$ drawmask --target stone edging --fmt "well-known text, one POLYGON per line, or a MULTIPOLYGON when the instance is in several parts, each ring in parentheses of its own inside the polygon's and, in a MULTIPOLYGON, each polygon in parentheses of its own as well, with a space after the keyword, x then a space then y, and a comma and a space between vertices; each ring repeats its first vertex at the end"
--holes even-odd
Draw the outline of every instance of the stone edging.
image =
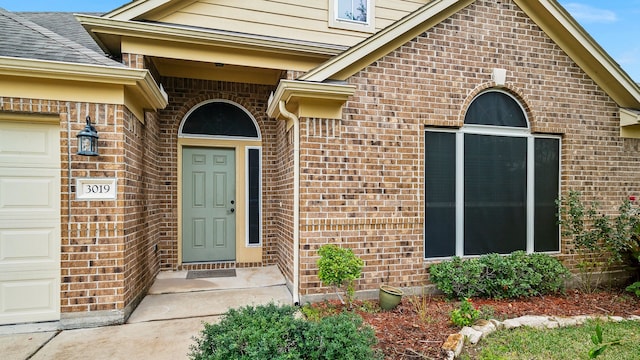
POLYGON ((501 322, 493 319, 489 320, 478 320, 472 327, 464 327, 459 333, 450 335, 441 348, 447 352, 447 360, 453 360, 459 356, 467 339, 470 344, 476 345, 483 338, 497 330, 504 329, 511 329, 523 326, 531 327, 537 329, 552 329, 562 327, 582 325, 588 320, 599 320, 616 322, 628 320, 640 321, 640 316, 631 316, 627 318, 616 316, 591 316, 587 315, 570 317, 550 316, 534 316, 528 315, 520 317, 506 320, 501 322))

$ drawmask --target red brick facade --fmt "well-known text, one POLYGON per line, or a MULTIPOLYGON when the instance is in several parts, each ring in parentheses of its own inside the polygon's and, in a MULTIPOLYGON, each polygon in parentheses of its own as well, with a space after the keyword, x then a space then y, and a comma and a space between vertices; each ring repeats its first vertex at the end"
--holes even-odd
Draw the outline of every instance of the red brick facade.
MULTIPOLYGON (((493 68, 507 69, 507 82, 503 89, 516 97, 526 110, 532 132, 562 135, 561 190, 581 190, 587 202, 596 199, 612 212, 629 195, 639 195, 640 140, 619 137, 619 109, 615 102, 582 71, 558 46, 512 2, 478 1, 352 76, 348 81, 358 89, 345 105, 342 119, 300 118, 300 295, 309 296, 331 292, 317 278, 317 248, 324 243, 337 243, 353 249, 365 262, 363 278, 358 282, 358 290, 373 290, 383 282, 404 288, 428 284, 428 262, 424 260, 424 133, 426 127, 462 127, 466 108, 477 94, 496 85, 490 78, 493 68)), ((293 282, 294 230, 293 198, 294 176, 293 132, 286 124, 265 115, 272 86, 154 76, 169 94, 169 106, 158 112, 148 112, 142 123, 124 106, 6 98, 0 98, 1 111, 60 114, 62 207, 61 312, 68 313, 113 310, 121 311, 124 317, 139 302, 159 270, 278 265, 289 282, 293 282), (262 260, 255 263, 214 263, 186 265, 178 264, 178 129, 185 115, 200 102, 215 99, 231 100, 246 109, 256 119, 262 136, 262 260), (111 201, 75 200, 75 178, 118 178, 118 199, 111 201), (76 134, 83 128, 86 115, 90 115, 100 136, 100 157, 90 158, 76 155, 76 134)), ((142 55, 124 54, 124 62, 133 68, 149 68, 142 55)), ((570 242, 562 241, 560 259, 573 267, 570 242)), ((296 72, 287 72, 285 78, 295 78, 296 72)))
MULTIPOLYGON (((330 241, 351 248, 365 260, 364 274, 358 285, 359 290, 374 289, 383 282, 402 287, 422 286, 428 283, 428 262, 423 260, 424 200, 424 132, 426 127, 462 127, 466 109, 474 97, 482 91, 496 85, 491 79, 492 68, 507 69, 507 83, 503 89, 516 97, 526 109, 532 132, 562 135, 561 190, 575 189, 583 193, 586 201, 597 200, 612 212, 629 195, 640 193, 637 170, 640 165, 639 140, 619 138, 618 107, 553 41, 512 2, 477 1, 471 5, 353 76, 348 83, 358 86, 356 93, 345 105, 343 120, 302 119, 301 294, 306 295, 329 292, 328 288, 321 287, 317 275, 317 247, 330 241)), ((574 265, 570 255, 571 244, 564 240, 561 246, 563 260, 569 267, 574 265)))

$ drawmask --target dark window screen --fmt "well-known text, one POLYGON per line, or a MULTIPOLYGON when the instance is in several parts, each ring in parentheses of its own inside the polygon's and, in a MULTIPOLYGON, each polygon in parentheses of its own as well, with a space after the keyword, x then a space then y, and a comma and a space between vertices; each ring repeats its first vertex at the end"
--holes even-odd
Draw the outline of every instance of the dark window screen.
POLYGON ((465 134, 464 157, 464 255, 478 255, 490 253, 506 254, 518 250, 526 250, 526 227, 527 219, 526 206, 527 138, 465 134))
POLYGON ((455 190, 456 164, 456 137, 455 133, 437 132, 426 132, 425 175, 425 200, 426 205, 425 212, 425 257, 442 257, 455 255, 455 243, 456 231, 455 227, 456 207, 455 190))
POLYGON ((254 123, 250 116, 244 111, 238 107, 232 104, 224 102, 211 102, 199 107, 192 112, 184 123, 182 131, 185 134, 231 136, 258 138, 258 133, 254 123))
POLYGON ((559 139, 543 138, 536 138, 534 143, 535 149, 535 204, 534 227, 534 250, 537 252, 559 251, 559 230, 557 213, 558 213, 555 201, 558 197, 559 193, 559 161, 560 143, 559 139))
POLYGON ((465 124, 493 125, 496 126, 521 127, 527 128, 527 122, 524 114, 518 103, 512 98, 504 93, 492 91, 483 94, 478 97, 472 102, 467 111, 465 118, 465 124))
POLYGON ((253 245, 260 244, 260 163, 260 151, 257 149, 249 149, 248 157, 249 175, 248 173, 249 183, 249 206, 248 211, 249 235, 248 233, 249 238, 248 242, 253 245))

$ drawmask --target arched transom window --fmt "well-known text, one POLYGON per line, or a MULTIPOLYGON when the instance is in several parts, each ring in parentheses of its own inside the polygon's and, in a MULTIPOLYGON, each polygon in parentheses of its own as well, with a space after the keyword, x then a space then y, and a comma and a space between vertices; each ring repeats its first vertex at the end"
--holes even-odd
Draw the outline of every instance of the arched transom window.
POLYGON ((239 105, 230 101, 220 100, 213 100, 202 103, 195 107, 186 115, 179 132, 180 136, 197 136, 233 138, 250 138, 259 140, 261 138, 259 130, 255 120, 248 111, 239 105))

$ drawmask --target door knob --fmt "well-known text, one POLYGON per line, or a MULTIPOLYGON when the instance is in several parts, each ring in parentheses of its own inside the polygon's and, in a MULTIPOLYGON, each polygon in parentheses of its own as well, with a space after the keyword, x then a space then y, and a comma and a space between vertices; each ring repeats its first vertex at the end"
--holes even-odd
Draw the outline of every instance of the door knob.
POLYGON ((235 211, 234 207, 233 209, 232 207, 230 210, 231 213, 234 213, 235 211))

